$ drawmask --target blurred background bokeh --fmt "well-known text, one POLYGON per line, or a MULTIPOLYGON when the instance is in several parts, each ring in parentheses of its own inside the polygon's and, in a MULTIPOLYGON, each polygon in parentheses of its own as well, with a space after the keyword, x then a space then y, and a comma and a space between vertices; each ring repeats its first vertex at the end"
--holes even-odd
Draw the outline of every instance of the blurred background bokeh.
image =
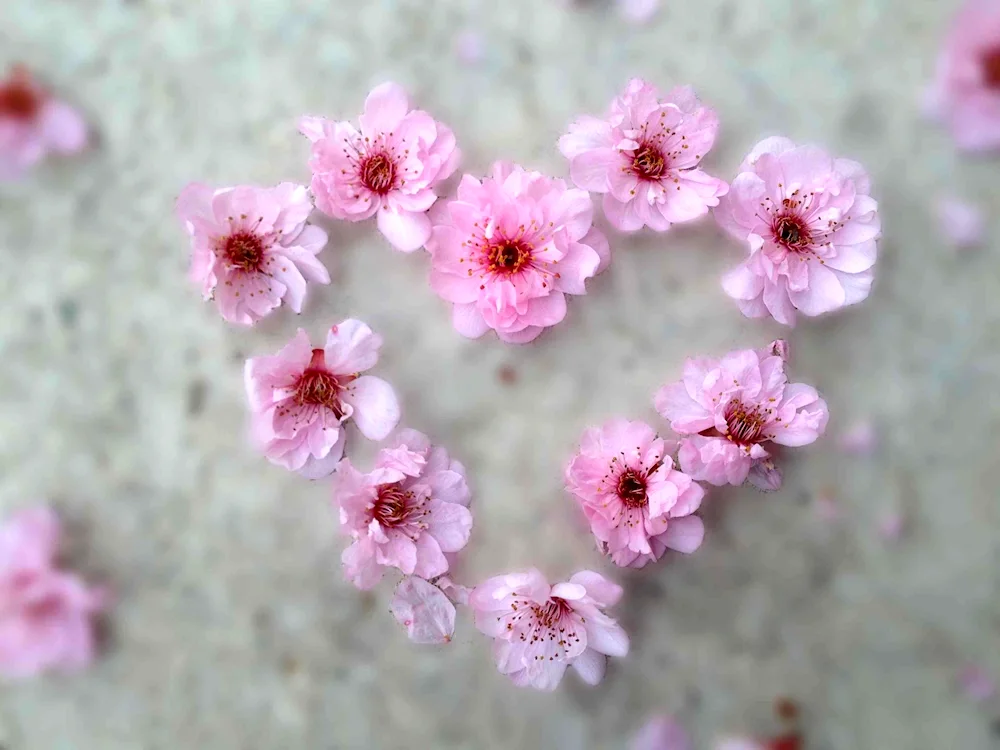
POLYGON ((0 9, 0 66, 22 62, 85 114, 97 135, 92 149, 77 158, 50 161, 18 182, 0 185, 3 314, 0 324, 0 510, 48 499, 68 521, 74 566, 114 589, 102 660, 82 675, 0 686, 0 745, 6 750, 358 748, 623 748, 648 715, 672 713, 705 749, 721 734, 775 734, 774 700, 784 695, 800 705, 805 749, 903 750, 1000 747, 999 705, 972 699, 957 683, 967 665, 1000 675, 1000 507, 997 502, 1000 348, 999 243, 1000 163, 959 154, 947 133, 922 119, 919 104, 955 3, 948 0, 710 0, 667 2, 647 24, 627 23, 610 3, 543 0, 72 0, 5 0, 0 9), (372 85, 391 78, 409 88, 413 102, 456 130, 466 172, 481 174, 500 157, 558 176, 568 173, 555 141, 578 113, 599 113, 633 74, 666 88, 688 82, 722 116, 721 138, 706 164, 727 179, 759 137, 781 133, 861 161, 871 172, 884 226, 873 296, 860 306, 794 328, 744 319, 718 283, 742 252, 708 220, 664 234, 612 235, 613 265, 572 302, 567 320, 526 347, 463 339, 452 329, 448 307, 427 287, 428 257, 395 253, 370 225, 323 222, 333 283, 313 290, 303 316, 281 310, 253 330, 229 326, 187 281, 188 243, 174 215, 175 196, 192 179, 220 185, 308 180, 307 143, 295 130, 300 114, 354 119, 372 85), (519 690, 494 671, 489 644, 463 613, 452 645, 416 647, 387 612, 391 583, 362 595, 341 578, 339 537, 327 482, 309 482, 269 464, 246 446, 242 366, 245 357, 274 351, 300 326, 314 336, 348 315, 365 320, 386 339, 378 372, 397 387, 406 423, 426 432, 468 466, 476 523, 457 576, 466 583, 533 564, 556 580, 583 566, 601 570, 627 587, 619 612, 634 648, 595 689, 568 678, 554 695, 519 690), (764 344, 782 334, 792 343, 792 377, 818 386, 833 414, 827 437, 789 457, 780 493, 714 489, 702 508, 708 531, 702 549, 637 571, 620 571, 601 558, 563 485, 562 471, 584 428, 618 414, 661 424, 650 403, 655 388, 678 376, 684 357, 764 344), (986 241, 976 251, 956 252, 939 228, 934 206, 950 195, 973 202, 988 215, 986 241), (838 448, 838 437, 860 423, 874 426, 875 450, 858 456, 838 448))

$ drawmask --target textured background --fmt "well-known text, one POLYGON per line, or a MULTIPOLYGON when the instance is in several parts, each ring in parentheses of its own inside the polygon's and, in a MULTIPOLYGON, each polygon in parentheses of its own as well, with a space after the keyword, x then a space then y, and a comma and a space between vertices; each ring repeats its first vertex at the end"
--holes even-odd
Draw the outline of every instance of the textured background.
POLYGON ((0 62, 25 61, 85 111, 100 133, 99 147, 83 158, 47 166, 22 184, 0 188, 0 293, 0 503, 5 510, 47 497, 71 523, 70 560, 117 591, 105 659, 84 675, 0 688, 0 742, 6 750, 174 748, 621 748, 642 718, 656 709, 678 713, 704 748, 721 732, 770 730, 772 698, 788 694, 803 704, 809 749, 997 748, 993 706, 975 706, 955 691, 954 674, 968 660, 1000 673, 996 473, 1000 318, 996 239, 979 252, 956 256, 940 237, 930 210, 935 196, 956 191, 985 207, 1000 205, 997 162, 958 159, 947 137, 918 120, 917 103, 953 2, 929 0, 709 0, 669 2, 653 24, 637 30, 597 2, 571 12, 548 0, 288 0, 5 0, 0 11, 0 62), (765 344, 780 327, 744 320, 719 287, 718 276, 741 255, 709 222, 660 236, 613 238, 614 264, 573 303, 567 321, 527 348, 463 340, 450 328, 448 310, 426 286, 427 257, 394 254, 370 225, 335 225, 322 259, 335 271, 334 285, 314 291, 302 318, 283 311, 253 331, 228 327, 185 281, 187 247, 172 214, 173 199, 189 179, 220 183, 307 180, 306 144, 294 128, 302 112, 354 118, 370 85, 391 77, 410 87, 415 102, 455 128, 471 173, 501 157, 565 176, 554 140, 578 112, 599 113, 632 73, 666 86, 689 81, 722 115, 723 134, 707 166, 727 178, 759 136, 781 132, 860 160, 872 170, 885 228, 874 293, 865 305, 828 320, 805 320, 791 335, 794 377, 818 385, 832 406, 829 437, 789 460, 782 492, 714 491, 704 508, 709 535, 696 556, 669 558, 641 573, 623 574, 600 561, 561 487, 561 469, 584 427, 617 413, 655 421, 650 395, 691 355, 765 344), (633 637, 633 651, 596 690, 569 678, 554 696, 516 690, 494 672, 487 641, 463 618, 455 643, 443 649, 413 646, 387 612, 391 584, 363 596, 341 581, 337 535, 326 485, 301 480, 254 456, 245 446, 241 364, 246 355, 272 352, 301 324, 314 336, 348 314, 365 319, 386 338, 378 371, 401 391, 406 421, 444 443, 469 467, 477 522, 459 577, 468 580, 535 564, 554 578, 590 565, 627 584, 619 614, 633 637), (868 414, 884 436, 877 457, 848 458, 834 448, 836 434, 868 414), (480 32, 487 48, 478 65, 457 60, 454 41, 463 28, 480 32), (910 533, 895 546, 879 541, 877 521, 896 510, 906 514, 910 533), (816 510, 819 493, 830 492, 842 513, 831 523, 816 510))

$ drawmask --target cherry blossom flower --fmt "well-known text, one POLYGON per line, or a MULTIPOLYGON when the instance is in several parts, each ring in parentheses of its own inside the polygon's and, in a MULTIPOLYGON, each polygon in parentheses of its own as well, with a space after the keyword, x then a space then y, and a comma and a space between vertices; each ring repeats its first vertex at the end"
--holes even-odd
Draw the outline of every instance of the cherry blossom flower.
POLYGON ((845 453, 858 456, 869 456, 876 451, 878 443, 878 434, 872 420, 868 418, 860 418, 839 434, 837 442, 839 448, 845 453))
POLYGON ((987 671, 982 667, 976 664, 967 664, 958 673, 958 685, 965 696, 974 701, 982 703, 990 700, 996 695, 997 689, 996 683, 987 671))
POLYGON ((976 206, 955 197, 944 197, 939 200, 935 206, 938 223, 941 233, 955 249, 960 250, 971 248, 981 244, 985 233, 985 218, 982 211, 976 206))
POLYGON ((275 309, 285 300, 295 313, 300 313, 306 294, 306 280, 322 284, 331 282, 327 269, 314 257, 326 246, 327 236, 323 230, 306 222, 313 207, 306 187, 284 182, 272 188, 242 186, 214 189, 201 183, 192 183, 183 190, 177 201, 177 213, 191 238, 192 256, 189 278, 201 288, 205 300, 214 298, 224 319, 235 324, 252 325, 275 309))
POLYGON ((655 716, 648 721, 634 738, 631 745, 631 750, 691 750, 692 745, 689 736, 682 726, 674 718, 667 716, 655 716))
POLYGON ((8 679, 24 678, 51 671, 76 671, 89 665, 94 657, 96 647, 93 619, 108 605, 108 595, 103 590, 89 587, 76 575, 56 569, 56 560, 61 532, 58 518, 52 510, 43 507, 22 511, 12 516, 0 529, 0 675, 8 679))
POLYGON ((583 116, 571 125, 568 133, 560 138, 559 149, 570 162, 571 176, 577 187, 604 195, 603 209, 610 222, 619 230, 631 232, 646 226, 657 231, 666 231, 672 224, 688 222, 705 215, 729 191, 726 182, 710 176, 699 168, 700 162, 713 146, 720 125, 715 111, 702 105, 690 87, 677 87, 661 100, 653 86, 640 79, 632 79, 621 96, 613 101, 605 119, 583 116))
POLYGON ((411 252, 424 245, 430 236, 431 224, 426 214, 437 199, 434 187, 454 173, 461 156, 453 132, 422 110, 411 110, 406 92, 396 83, 383 83, 370 92, 359 120, 360 130, 346 120, 337 122, 315 117, 301 118, 299 129, 313 144, 310 165, 313 175, 311 185, 319 209, 335 218, 358 222, 377 216, 378 229, 397 250, 411 252))
POLYGON ((438 587, 417 576, 406 576, 397 586, 389 608, 395 619, 406 628, 409 639, 415 643, 426 644, 449 643, 454 635, 456 612, 456 607, 438 587))
POLYGON ((395 428, 401 414, 395 392, 389 384, 379 378, 359 375, 376 364, 382 339, 361 321, 349 319, 330 328, 324 348, 312 348, 307 333, 302 330, 276 355, 248 359, 245 366, 245 385, 251 411, 251 436, 255 444, 271 462, 312 479, 326 476, 334 471, 343 454, 346 437, 343 426, 352 419, 363 435, 372 440, 382 440, 395 428))
POLYGON ((439 215, 427 247, 432 255, 431 286, 440 297, 454 304, 453 320, 456 331, 474 339, 492 329, 507 343, 526 343, 536 338, 544 328, 561 322, 567 313, 565 294, 586 294, 584 281, 604 269, 610 256, 606 238, 592 226, 592 200, 585 191, 566 188, 565 182, 507 163, 495 163, 492 177, 480 181, 466 174, 459 185, 457 199, 450 201, 439 215))
POLYGON ((618 9, 623 18, 631 23, 640 24, 644 23, 652 19, 658 11, 660 6, 660 0, 617 0, 618 9))
POLYGON ((629 646, 628 636, 615 620, 604 613, 604 609, 614 605, 621 598, 622 588, 592 571, 579 571, 566 582, 550 586, 541 572, 532 569, 526 572, 502 575, 485 580, 473 590, 469 602, 475 613, 476 627, 494 640, 494 657, 497 668, 518 686, 550 691, 557 687, 567 667, 572 666, 586 683, 596 685, 603 678, 608 656, 626 656, 629 646))
POLYGON ((337 468, 333 499, 339 507, 341 527, 354 541, 341 555, 346 576, 360 589, 369 589, 381 581, 385 566, 398 568, 406 575, 429 579, 446 574, 451 564, 445 553, 458 553, 468 542, 472 526, 472 515, 468 508, 470 497, 463 465, 450 459, 444 447, 432 447, 427 437, 413 430, 402 430, 387 448, 380 451, 373 470, 366 474, 360 472, 345 458, 337 468))
POLYGON ((687 475, 674 469, 671 455, 676 449, 676 443, 658 438, 652 426, 616 418, 600 428, 590 428, 584 434, 579 452, 568 465, 566 472, 566 488, 578 499, 601 549, 618 565, 639 568, 660 558, 668 547, 688 554, 698 548, 703 540, 704 528, 702 520, 692 514, 700 506, 704 493, 703 489, 687 475))
POLYGON ((88 136, 87 127, 82 115, 68 104, 56 99, 35 80, 24 66, 14 66, 6 79, 0 82, 0 180, 16 179, 50 153, 67 155, 80 152, 87 146, 88 136))
POLYGON ((797 312, 813 317, 866 299, 871 288, 880 227, 876 201, 870 197, 870 179, 859 163, 843 159, 834 159, 817 147, 797 146, 786 138, 775 137, 759 142, 743 162, 729 192, 715 212, 718 224, 750 249, 746 260, 722 278, 726 293, 737 301, 744 315, 753 318, 771 316, 780 323, 794 326, 797 312))
POLYGON ((682 438, 678 457, 683 471, 697 480, 717 485, 738 485, 746 481, 755 463, 771 459, 768 443, 794 447, 811 444, 824 432, 828 419, 828 407, 813 387, 799 383, 789 384, 784 371, 784 359, 755 349, 729 352, 720 360, 709 358, 692 358, 685 362, 683 380, 662 387, 655 396, 656 409, 682 438))
POLYGON ((1000 148, 1000 5, 994 0, 968 0, 954 20, 939 57, 935 78, 928 91, 925 103, 929 115, 947 125, 960 149, 978 151, 1000 148))

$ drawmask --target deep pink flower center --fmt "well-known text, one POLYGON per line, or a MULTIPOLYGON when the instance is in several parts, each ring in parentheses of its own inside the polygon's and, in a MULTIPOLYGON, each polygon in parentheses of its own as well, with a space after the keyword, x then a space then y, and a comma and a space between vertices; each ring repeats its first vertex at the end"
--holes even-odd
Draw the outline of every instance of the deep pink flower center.
POLYGON ((325 364, 325 353, 323 349, 314 349, 309 367, 301 375, 295 385, 294 402, 301 406, 305 405, 323 407, 331 410, 337 419, 343 419, 344 411, 340 398, 340 393, 355 376, 336 376, 327 370, 325 364))
POLYGON ((43 99, 32 85, 27 72, 22 69, 15 69, 13 74, 9 80, 0 85, 0 115, 23 121, 29 121, 35 118, 43 103, 43 99))
POLYGON ((803 221, 794 215, 783 215, 777 217, 772 227, 775 241, 787 249, 796 252, 807 249, 812 244, 812 237, 809 229, 803 221))
POLYGON ((393 484, 380 486, 372 511, 373 518, 385 527, 394 528, 406 523, 414 510, 414 494, 404 490, 398 482, 393 484))
POLYGON ((225 239, 222 250, 222 255, 231 266, 246 272, 257 272, 261 270, 265 255, 265 245, 262 239, 254 233, 246 231, 239 231, 230 235, 225 239))
POLYGON ((545 628, 552 628, 558 625, 563 616, 572 612, 572 607, 564 600, 558 597, 552 597, 545 605, 534 604, 530 607, 538 625, 545 628))
POLYGON ((984 56, 982 60, 984 82, 987 87, 994 89, 1000 89, 1000 45, 988 51, 984 56))
POLYGON ((505 241, 490 247, 487 253, 487 262, 488 270, 498 274, 511 275, 518 273, 532 258, 531 247, 519 241, 505 241))
POLYGON ((386 154, 382 152, 378 152, 369 155, 364 158, 360 166, 360 177, 362 182, 370 191, 379 195, 385 195, 393 188, 396 176, 396 166, 393 160, 386 154))
POLYGON ((666 160, 661 150, 652 144, 642 144, 633 157, 632 167, 635 174, 645 180, 656 180, 663 176, 666 169, 666 160))
POLYGON ((759 406, 748 406, 737 400, 733 400, 726 405, 724 414, 727 426, 727 438, 741 444, 748 444, 756 442, 760 437, 767 420, 759 406))
POLYGON ((628 468, 619 477, 617 488, 617 494, 623 503, 630 507, 643 507, 648 503, 646 475, 632 468, 628 468))

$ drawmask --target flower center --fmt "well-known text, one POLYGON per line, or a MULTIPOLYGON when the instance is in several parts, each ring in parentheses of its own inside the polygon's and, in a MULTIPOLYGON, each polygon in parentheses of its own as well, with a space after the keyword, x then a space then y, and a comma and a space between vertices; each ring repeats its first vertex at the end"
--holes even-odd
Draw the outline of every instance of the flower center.
POLYGON ((565 600, 557 597, 553 597, 544 605, 534 604, 530 607, 539 625, 543 627, 550 628, 558 624, 562 617, 572 609, 565 600))
POLYGON ((617 489, 617 493, 622 502, 631 507, 641 507, 646 505, 648 501, 646 486, 646 477, 633 469, 629 468, 620 475, 617 489))
POLYGON ((226 238, 223 248, 223 255, 229 264, 245 272, 260 272, 264 257, 265 249, 263 241, 256 235, 249 232, 241 231, 233 234, 226 238))
POLYGON ((643 145, 635 154, 633 161, 633 171, 641 178, 651 180, 659 179, 665 171, 666 163, 662 153, 659 149, 649 145, 643 145))
POLYGON ((373 517, 383 526, 391 528, 396 527, 406 522, 413 509, 412 501, 414 496, 412 492, 405 491, 398 482, 393 484, 380 486, 372 511, 373 517))
POLYGON ((996 47, 987 52, 982 61, 984 82, 987 87, 993 89, 1000 89, 1000 47, 996 47))
POLYGON ((33 119, 41 107, 42 99, 31 85, 26 74, 16 72, 10 81, 0 85, 0 114, 14 119, 27 121, 33 119))
POLYGON ((531 251, 529 247, 519 242, 506 241, 501 244, 495 245, 490 248, 487 258, 488 268, 491 271, 508 275, 513 275, 531 260, 531 251))
POLYGON ((760 436, 766 421, 758 406, 748 407, 740 401, 734 400, 727 404, 724 414, 726 420, 728 437, 737 443, 746 444, 756 442, 760 436))
POLYGON ((793 251, 799 251, 808 247, 810 243, 810 234, 808 228, 795 216, 779 216, 773 227, 774 236, 777 242, 786 248, 793 251))
POLYGON ((323 349, 314 349, 310 365, 302 374, 296 384, 294 399, 297 404, 323 407, 331 410, 337 419, 342 419, 344 415, 344 410, 339 397, 346 384, 326 369, 324 358, 325 353, 323 349))
POLYGON ((362 164, 360 172, 361 180, 368 189, 376 194, 383 195, 387 194, 393 186, 395 181, 396 168, 394 163, 385 153, 376 153, 366 158, 362 164))

